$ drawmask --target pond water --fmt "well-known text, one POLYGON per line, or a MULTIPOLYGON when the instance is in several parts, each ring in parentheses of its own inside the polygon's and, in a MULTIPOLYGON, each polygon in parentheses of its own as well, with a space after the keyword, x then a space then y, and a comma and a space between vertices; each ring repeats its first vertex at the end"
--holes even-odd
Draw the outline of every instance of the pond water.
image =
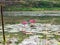
POLYGON ((60 12, 58 11, 54 13, 54 11, 4 11, 4 15, 15 16, 60 16, 60 12))

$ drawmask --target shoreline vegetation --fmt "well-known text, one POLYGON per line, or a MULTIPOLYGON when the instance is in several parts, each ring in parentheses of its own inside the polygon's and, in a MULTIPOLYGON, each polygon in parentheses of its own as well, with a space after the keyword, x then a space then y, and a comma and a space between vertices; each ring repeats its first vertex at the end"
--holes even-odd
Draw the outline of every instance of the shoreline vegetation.
POLYGON ((40 1, 36 0, 23 0, 15 2, 13 1, 9 1, 11 2, 7 1, 4 7, 4 10, 7 11, 39 11, 43 10, 42 11, 47 10, 50 11, 48 10, 52 11, 54 10, 55 11, 60 11, 60 0, 50 0, 52 1, 48 0, 43 1, 45 0, 38 0, 40 1))
MULTIPOLYGON (((37 23, 52 23, 52 24, 57 24, 57 25, 60 24, 60 16, 34 16, 34 17, 33 16, 4 16, 4 24, 17 24, 22 22, 22 20, 27 20, 28 21, 29 19, 35 19, 37 21, 37 23)), ((0 21, 0 24, 1 24, 1 21, 0 21)), ((1 19, 0 20, 1 20, 1 19)))
POLYGON ((11 7, 9 8, 5 8, 4 12, 5 11, 60 11, 60 8, 56 8, 58 7, 54 8, 17 8, 13 7, 15 8, 11 7))

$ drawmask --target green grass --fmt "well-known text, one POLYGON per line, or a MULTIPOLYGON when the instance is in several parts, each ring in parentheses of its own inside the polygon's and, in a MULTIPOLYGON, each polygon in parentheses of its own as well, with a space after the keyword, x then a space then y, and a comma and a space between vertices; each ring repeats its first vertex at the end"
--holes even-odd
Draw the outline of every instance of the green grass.
POLYGON ((58 11, 56 10, 60 10, 60 8, 56 7, 52 8, 29 8, 25 7, 27 8, 21 7, 23 8, 19 7, 15 7, 13 6, 11 7, 7 7, 6 6, 5 11, 42 11, 46 10, 50 11, 54 10, 58 11))
MULTIPOLYGON (((34 19, 37 21, 35 22, 42 23, 51 23, 52 21, 52 24, 60 24, 60 16, 55 16, 57 17, 53 16, 33 16, 35 17, 31 16, 4 16, 4 24, 16 24, 20 23, 24 20, 29 21, 27 20, 34 19), (54 22, 53 20, 54 18, 54 22)), ((0 22, 0 24, 1 24, 1 23, 0 22)))

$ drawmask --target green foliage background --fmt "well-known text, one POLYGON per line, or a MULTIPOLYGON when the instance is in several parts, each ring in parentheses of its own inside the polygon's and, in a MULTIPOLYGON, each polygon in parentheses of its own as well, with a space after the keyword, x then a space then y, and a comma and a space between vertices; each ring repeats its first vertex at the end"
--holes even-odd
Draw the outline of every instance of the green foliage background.
POLYGON ((12 1, 14 0, 11 0, 11 2, 6 2, 6 4, 4 8, 4 10, 11 11, 27 11, 25 10, 29 11, 42 10, 60 10, 60 0, 20 0, 15 2, 15 1, 16 0, 12 1))

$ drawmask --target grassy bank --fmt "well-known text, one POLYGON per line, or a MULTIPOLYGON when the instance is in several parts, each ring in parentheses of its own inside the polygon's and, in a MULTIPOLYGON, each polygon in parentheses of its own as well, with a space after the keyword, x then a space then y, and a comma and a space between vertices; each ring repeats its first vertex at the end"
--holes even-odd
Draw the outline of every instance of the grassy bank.
POLYGON ((12 7, 8 7, 10 8, 5 8, 5 11, 46 11, 44 10, 51 11, 60 11, 60 8, 54 7, 56 8, 24 8, 12 7))

